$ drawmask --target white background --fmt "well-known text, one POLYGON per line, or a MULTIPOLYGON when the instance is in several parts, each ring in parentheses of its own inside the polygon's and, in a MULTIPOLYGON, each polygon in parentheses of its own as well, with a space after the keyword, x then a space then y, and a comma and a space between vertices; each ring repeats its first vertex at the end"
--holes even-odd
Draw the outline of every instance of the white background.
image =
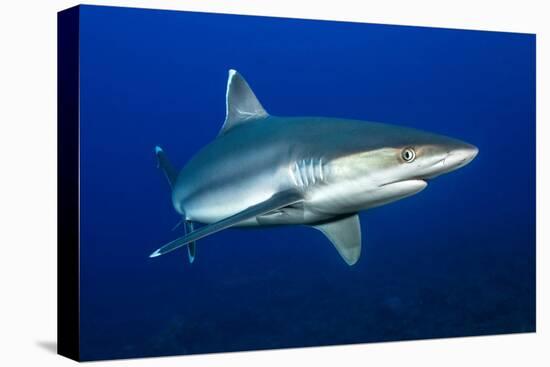
MULTIPOLYGON (((78 3, 60 0, 21 1, 0 4, 0 332, 0 366, 70 365, 74 362, 55 354, 56 326, 56 12, 78 3)), ((247 366, 291 364, 304 365, 410 365, 433 366, 494 365, 500 366, 537 365, 550 365, 550 355, 548 281, 550 263, 548 257, 548 190, 548 131, 548 71, 550 67, 548 14, 543 1, 468 1, 364 1, 336 0, 328 2, 291 0, 271 1, 137 1, 90 1, 94 4, 131 6, 320 19, 349 20, 367 22, 537 33, 537 316, 537 334, 532 334, 357 345, 262 352, 253 352, 102 362, 94 365, 177 366, 202 366, 216 364, 247 366)), ((507 152, 502 152, 502 159, 506 159, 507 152)))

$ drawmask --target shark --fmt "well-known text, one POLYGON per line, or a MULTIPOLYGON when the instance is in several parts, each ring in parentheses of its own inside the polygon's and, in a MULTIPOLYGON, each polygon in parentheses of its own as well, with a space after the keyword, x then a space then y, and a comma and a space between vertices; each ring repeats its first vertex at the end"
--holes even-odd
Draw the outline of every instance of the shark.
POLYGON ((295 225, 308 226, 322 232, 333 245, 346 264, 353 265, 360 259, 362 240, 359 212, 397 201, 421 192, 434 177, 462 168, 472 161, 478 153, 477 147, 457 139, 408 127, 382 123, 330 117, 284 117, 272 115, 266 111, 245 79, 235 70, 229 70, 226 92, 226 117, 217 137, 195 154, 179 172, 171 164, 164 150, 158 146, 154 148, 158 165, 164 173, 171 187, 173 208, 180 216, 186 234, 153 251, 150 257, 157 257, 186 246, 189 260, 193 262, 196 256, 198 240, 230 227, 260 227, 295 225))

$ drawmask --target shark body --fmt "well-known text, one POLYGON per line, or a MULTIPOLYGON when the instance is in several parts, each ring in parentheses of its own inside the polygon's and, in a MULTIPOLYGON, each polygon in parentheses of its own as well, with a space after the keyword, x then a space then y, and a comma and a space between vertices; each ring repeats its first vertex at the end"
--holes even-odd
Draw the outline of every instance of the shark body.
POLYGON ((187 245, 190 262, 196 257, 196 240, 226 228, 242 226, 308 225, 322 231, 333 244, 348 266, 358 262, 361 251, 361 233, 358 212, 389 203, 415 194, 427 187, 427 180, 467 165, 477 155, 478 149, 474 146, 452 138, 410 128, 373 122, 321 117, 280 117, 268 115, 245 80, 234 70, 230 69, 226 97, 226 120, 217 138, 197 153, 178 174, 170 164, 163 149, 155 147, 158 159, 172 187, 172 200, 175 210, 181 215, 187 234, 154 251, 150 256, 155 257, 187 245), (195 229, 196 223, 203 223, 202 227, 195 229))

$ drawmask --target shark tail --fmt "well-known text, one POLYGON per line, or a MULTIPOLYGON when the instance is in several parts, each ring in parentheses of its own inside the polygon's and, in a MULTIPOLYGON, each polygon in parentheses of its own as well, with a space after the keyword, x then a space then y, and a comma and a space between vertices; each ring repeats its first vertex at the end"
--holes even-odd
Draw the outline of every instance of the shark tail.
MULTIPOLYGON (((157 145, 154 150, 157 158, 157 167, 161 169, 166 177, 171 188, 173 189, 176 183, 177 177, 177 170, 173 166, 169 160, 166 154, 162 148, 157 145)), ((196 241, 194 241, 189 243, 187 248, 188 252, 188 258, 190 263, 193 263, 196 256, 196 241)), ((194 230, 194 226, 193 222, 185 220, 185 218, 174 227, 175 230, 182 222, 185 229, 185 233, 188 234, 194 230)))
MULTIPOLYGON (((196 241, 193 241, 189 243, 187 247, 188 257, 190 263, 193 263, 196 256, 196 250, 197 246, 196 245, 196 241)), ((194 231, 194 226, 193 222, 189 221, 184 221, 185 227, 185 231, 186 235, 189 234, 194 231)))
POLYGON ((166 154, 160 146, 156 146, 154 150, 157 158, 157 167, 162 169, 169 183, 171 188, 173 188, 177 179, 177 172, 168 159, 166 154))

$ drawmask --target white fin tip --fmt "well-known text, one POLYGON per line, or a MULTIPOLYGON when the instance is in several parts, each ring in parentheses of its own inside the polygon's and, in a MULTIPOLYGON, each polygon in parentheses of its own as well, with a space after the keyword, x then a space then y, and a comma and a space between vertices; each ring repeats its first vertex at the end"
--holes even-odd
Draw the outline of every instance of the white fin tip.
POLYGON ((152 258, 157 257, 161 255, 160 251, 159 250, 161 249, 159 249, 157 250, 150 255, 149 258, 152 258))

